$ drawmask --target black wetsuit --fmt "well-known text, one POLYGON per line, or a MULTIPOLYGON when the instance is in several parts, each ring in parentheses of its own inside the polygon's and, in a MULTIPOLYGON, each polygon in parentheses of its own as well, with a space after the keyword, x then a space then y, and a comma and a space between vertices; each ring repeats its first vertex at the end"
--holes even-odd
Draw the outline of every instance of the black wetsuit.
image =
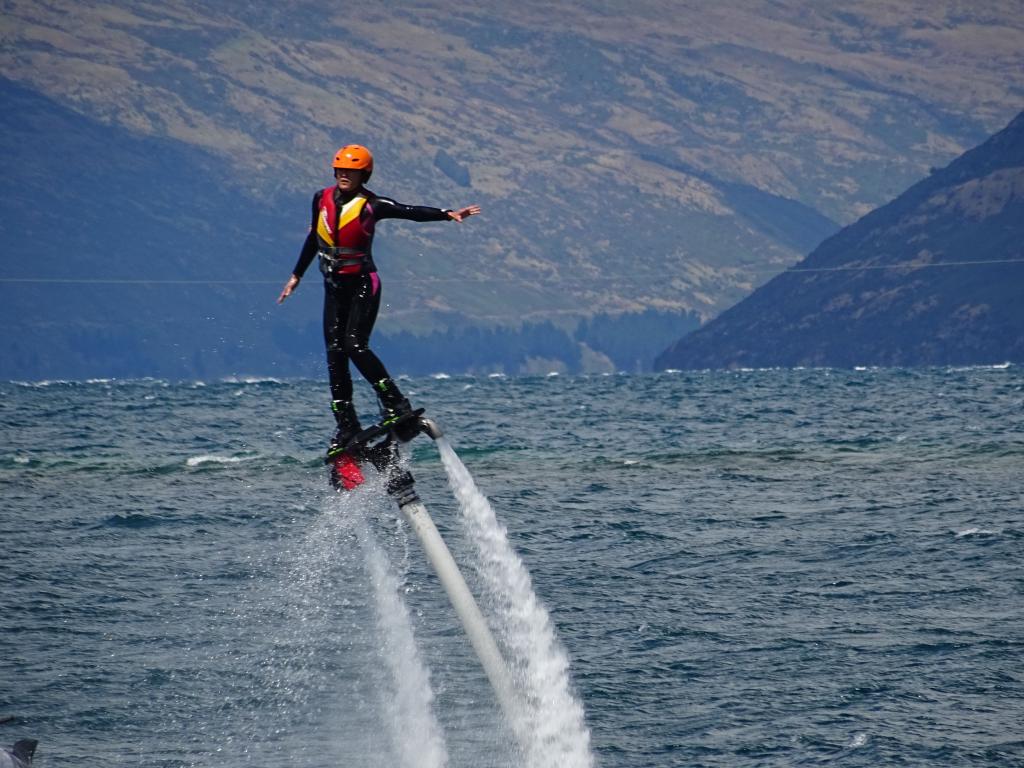
MULTIPOLYGON (((352 402, 353 388, 348 362, 352 361, 365 379, 373 384, 389 377, 386 368, 369 347, 369 340, 380 306, 381 286, 372 257, 368 252, 363 269, 360 273, 325 279, 325 296, 323 326, 332 399, 336 401, 352 402)), ((403 219, 421 222, 450 220, 447 210, 429 207, 404 205, 362 189, 368 199, 360 214, 360 221, 372 237, 376 222, 388 218, 403 219)), ((313 196, 310 230, 292 273, 301 278, 316 256, 320 247, 316 232, 322 189, 313 196)), ((334 186, 335 209, 340 212, 343 204, 355 194, 344 194, 334 186)))

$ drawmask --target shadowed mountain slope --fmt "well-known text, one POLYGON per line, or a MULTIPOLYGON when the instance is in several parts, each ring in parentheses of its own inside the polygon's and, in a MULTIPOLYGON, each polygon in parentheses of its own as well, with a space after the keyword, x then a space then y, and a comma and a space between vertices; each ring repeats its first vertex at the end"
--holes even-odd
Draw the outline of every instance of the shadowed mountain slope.
POLYGON ((1004 130, 906 191, 903 195, 826 240, 800 264, 775 278, 711 322, 672 345, 656 359, 656 368, 696 368, 889 365, 898 366, 1024 363, 1024 113, 1020 113, 1004 130))

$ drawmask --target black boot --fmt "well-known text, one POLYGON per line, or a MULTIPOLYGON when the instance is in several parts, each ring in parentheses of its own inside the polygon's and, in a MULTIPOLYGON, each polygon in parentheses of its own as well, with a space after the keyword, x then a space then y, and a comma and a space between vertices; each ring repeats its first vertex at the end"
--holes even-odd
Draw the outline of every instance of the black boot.
POLYGON ((337 425, 337 429, 328 449, 328 457, 338 453, 362 430, 353 404, 349 401, 333 400, 332 407, 337 425))
POLYGON ((377 392, 381 407, 383 425, 388 426, 404 416, 412 412, 411 404, 402 394, 398 387, 392 379, 386 378, 375 383, 374 387, 377 392))

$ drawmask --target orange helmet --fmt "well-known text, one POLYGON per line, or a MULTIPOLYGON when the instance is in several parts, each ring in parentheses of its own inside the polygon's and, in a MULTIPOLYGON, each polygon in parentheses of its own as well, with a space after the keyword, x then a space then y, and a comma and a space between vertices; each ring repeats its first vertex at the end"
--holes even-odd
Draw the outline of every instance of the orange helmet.
POLYGON ((373 170, 373 158, 371 152, 365 147, 354 143, 343 147, 335 154, 332 165, 334 169, 342 168, 363 170, 365 174, 364 181, 368 180, 373 170))

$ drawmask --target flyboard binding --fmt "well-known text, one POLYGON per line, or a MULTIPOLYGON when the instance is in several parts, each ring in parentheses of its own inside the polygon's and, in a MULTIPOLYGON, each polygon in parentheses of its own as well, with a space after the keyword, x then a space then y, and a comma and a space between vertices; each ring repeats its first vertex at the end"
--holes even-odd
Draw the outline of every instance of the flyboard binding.
POLYGON ((398 446, 411 440, 423 432, 435 440, 443 434, 434 421, 423 416, 424 408, 419 408, 388 423, 379 423, 362 430, 344 445, 328 451, 325 462, 330 468, 330 483, 338 491, 352 490, 366 481, 361 467, 368 462, 379 472, 387 476, 387 492, 394 496, 399 496, 405 491, 412 493, 413 479, 409 471, 400 471, 398 467, 398 446))

